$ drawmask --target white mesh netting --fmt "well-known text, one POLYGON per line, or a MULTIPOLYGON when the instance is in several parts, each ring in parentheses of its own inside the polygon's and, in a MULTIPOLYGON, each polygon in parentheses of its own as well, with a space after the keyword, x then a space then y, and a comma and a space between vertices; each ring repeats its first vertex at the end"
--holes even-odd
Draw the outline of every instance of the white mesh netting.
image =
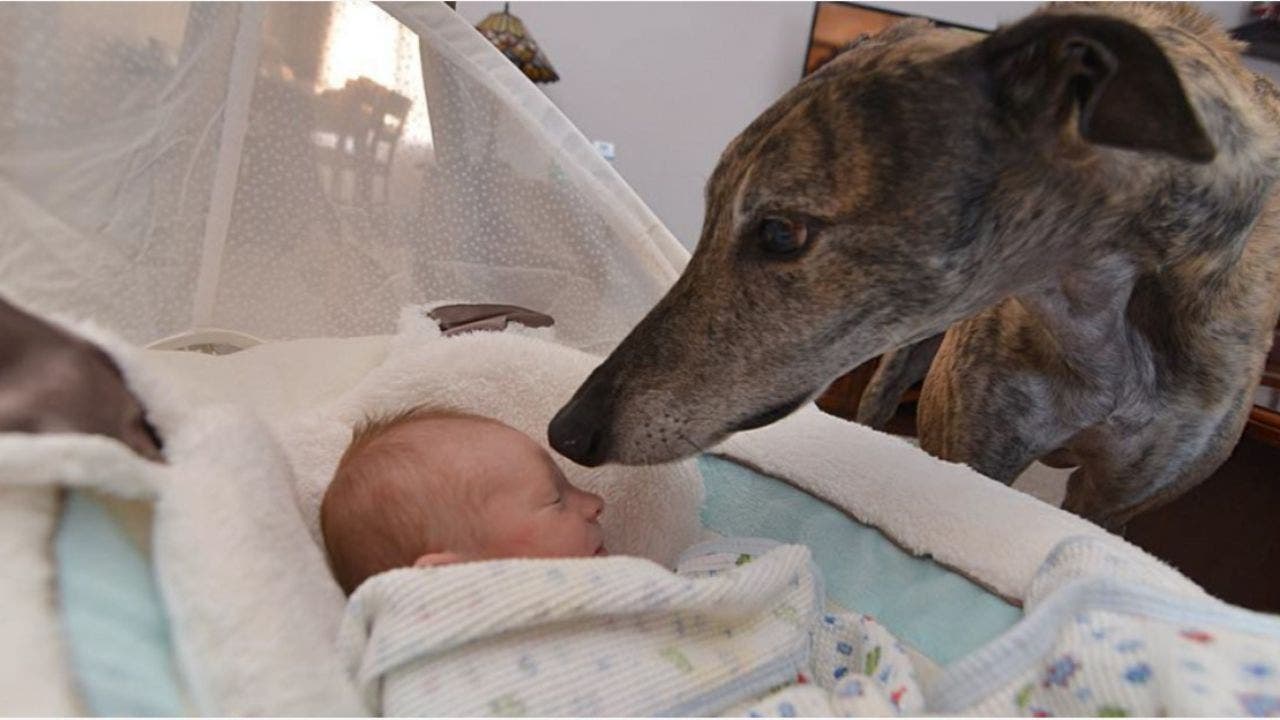
POLYGON ((601 353, 618 341, 673 281, 688 255, 547 98, 445 5, 344 3, 0 4, 0 292, 41 310, 90 316, 139 343, 202 327, 220 327, 267 338, 356 335, 389 332, 401 305, 438 299, 514 303, 553 314, 564 343, 601 353))

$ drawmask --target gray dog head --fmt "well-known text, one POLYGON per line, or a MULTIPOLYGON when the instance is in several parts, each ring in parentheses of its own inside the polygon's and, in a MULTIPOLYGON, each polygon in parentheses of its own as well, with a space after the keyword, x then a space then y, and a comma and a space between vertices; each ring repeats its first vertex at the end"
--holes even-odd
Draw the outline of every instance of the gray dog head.
POLYGON ((1008 295, 1069 247, 1057 229, 1067 224, 1083 236, 1109 193, 1095 178, 1100 147, 1144 151, 1123 153, 1166 163, 1207 162, 1215 153, 1168 60, 1148 35, 1130 23, 1093 14, 1042 13, 976 42, 972 35, 909 21, 854 46, 781 98, 727 147, 706 188, 706 214, 699 245, 682 277, 588 380, 551 423, 548 439, 558 451, 581 464, 660 462, 691 454, 734 432, 774 422, 811 399, 839 374, 873 356, 930 335, 1008 295))

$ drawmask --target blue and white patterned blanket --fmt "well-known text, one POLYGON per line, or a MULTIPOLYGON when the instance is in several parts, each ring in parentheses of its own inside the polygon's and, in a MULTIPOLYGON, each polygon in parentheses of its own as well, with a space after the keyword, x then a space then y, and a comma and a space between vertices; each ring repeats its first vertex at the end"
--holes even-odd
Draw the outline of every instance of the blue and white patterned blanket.
POLYGON ((742 709, 753 716, 930 714, 992 716, 1280 716, 1280 619, 1236 608, 1212 598, 1176 572, 1138 553, 1090 538, 1070 538, 1059 545, 1044 563, 1028 594, 1025 618, 995 641, 955 663, 925 688, 924 703, 911 703, 883 668, 911 663, 898 643, 884 640, 857 659, 834 694, 813 686, 791 686, 742 709))
POLYGON ((1141 554, 1086 537, 1063 542, 1045 562, 1028 594, 1025 618, 1001 637, 952 665, 923 688, 904 646, 871 617, 824 608, 823 587, 806 547, 739 539, 700 544, 684 555, 675 574, 639 558, 499 561, 429 569, 396 570, 374 578, 357 590, 348 608, 339 643, 372 711, 387 715, 746 715, 750 716, 1019 715, 1280 715, 1280 619, 1236 608, 1211 598, 1181 575, 1141 554))

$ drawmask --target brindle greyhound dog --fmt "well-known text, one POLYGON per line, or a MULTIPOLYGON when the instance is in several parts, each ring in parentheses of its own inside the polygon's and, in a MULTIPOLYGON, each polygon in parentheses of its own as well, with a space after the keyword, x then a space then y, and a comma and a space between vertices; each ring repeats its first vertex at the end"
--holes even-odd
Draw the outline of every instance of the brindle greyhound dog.
POLYGON ((946 332, 926 380, 920 412, 921 445, 1006 483, 1046 454, 1078 465, 1069 482, 1065 507, 1111 528, 1191 487, 1221 464, 1240 435, 1280 308, 1280 201, 1272 191, 1280 157, 1280 98, 1273 86, 1242 68, 1238 47, 1210 20, 1185 4, 1054 5, 982 39, 911 20, 855 45, 781 98, 727 147, 708 184, 701 240, 683 276, 576 393, 548 427, 552 447, 580 464, 660 462, 695 453, 731 433, 776 421, 811 399, 847 369, 894 349, 865 409, 871 416, 927 367, 939 333, 946 332))

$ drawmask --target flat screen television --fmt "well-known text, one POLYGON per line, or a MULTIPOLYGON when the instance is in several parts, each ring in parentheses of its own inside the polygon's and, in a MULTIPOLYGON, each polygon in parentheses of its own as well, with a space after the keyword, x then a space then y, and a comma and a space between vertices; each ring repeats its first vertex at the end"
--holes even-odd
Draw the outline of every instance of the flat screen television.
POLYGON ((802 76, 807 76, 832 58, 846 45, 864 35, 874 35, 900 20, 910 17, 925 17, 936 25, 983 33, 982 29, 941 21, 927 17, 881 9, 856 3, 818 1, 815 5, 808 46, 802 76))

